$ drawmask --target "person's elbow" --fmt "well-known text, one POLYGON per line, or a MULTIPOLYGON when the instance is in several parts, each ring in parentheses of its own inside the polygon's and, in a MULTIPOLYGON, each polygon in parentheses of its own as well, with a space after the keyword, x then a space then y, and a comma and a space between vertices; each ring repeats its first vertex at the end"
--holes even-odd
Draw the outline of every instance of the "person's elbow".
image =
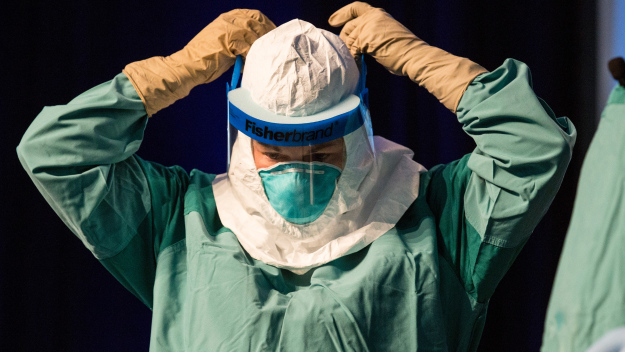
POLYGON ((16 148, 17 155, 20 162, 24 168, 28 173, 32 175, 34 170, 36 167, 36 162, 37 158, 36 154, 41 152, 43 147, 37 143, 26 133, 16 148))
POLYGON ((551 152, 556 165, 557 171, 556 173, 560 173, 563 175, 568 166, 572 156, 577 134, 575 127, 568 118, 557 118, 558 130, 556 133, 559 135, 553 140, 551 147, 551 152))

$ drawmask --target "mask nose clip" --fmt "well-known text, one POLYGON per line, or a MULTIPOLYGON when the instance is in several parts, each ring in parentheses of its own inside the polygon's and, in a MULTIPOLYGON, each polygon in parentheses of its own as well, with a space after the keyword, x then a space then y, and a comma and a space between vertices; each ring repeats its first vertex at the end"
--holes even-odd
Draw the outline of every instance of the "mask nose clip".
POLYGON ((323 170, 306 169, 302 168, 291 168, 289 169, 278 171, 273 171, 272 170, 271 175, 278 175, 291 172, 309 173, 310 174, 322 175, 326 172, 323 170))

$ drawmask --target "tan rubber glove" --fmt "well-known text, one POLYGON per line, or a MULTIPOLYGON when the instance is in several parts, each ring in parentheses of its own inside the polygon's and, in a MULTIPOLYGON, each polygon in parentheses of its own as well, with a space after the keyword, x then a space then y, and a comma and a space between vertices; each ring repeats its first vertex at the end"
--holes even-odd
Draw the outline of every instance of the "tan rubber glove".
POLYGON ((416 36, 382 9, 373 7, 366 3, 360 2, 354 2, 337 11, 330 17, 329 24, 335 27, 344 26, 341 31, 340 36, 355 57, 361 54, 369 54, 392 73, 407 76, 421 86, 425 88, 450 110, 455 113, 458 104, 469 83, 478 75, 488 71, 479 65, 465 58, 455 56, 441 49, 431 46, 416 36))
POLYGON ((149 117, 189 94, 190 90, 197 85, 210 82, 217 78, 233 65, 237 55, 246 56, 253 42, 261 36, 275 28, 274 24, 258 10, 236 9, 221 15, 206 27, 197 35, 181 50, 167 57, 154 57, 127 65, 123 71, 134 86, 143 102, 149 117))

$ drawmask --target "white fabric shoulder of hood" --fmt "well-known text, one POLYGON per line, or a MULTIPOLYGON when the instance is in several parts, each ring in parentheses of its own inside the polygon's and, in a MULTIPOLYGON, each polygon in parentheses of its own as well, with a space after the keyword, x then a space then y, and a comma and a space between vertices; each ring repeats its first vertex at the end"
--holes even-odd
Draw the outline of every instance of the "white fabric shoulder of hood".
POLYGON ((590 347, 586 352, 625 352, 625 326, 622 326, 611 331, 607 333, 590 347))
POLYGON ((213 186, 218 212, 223 225, 232 230, 245 250, 254 258, 268 264, 301 274, 313 268, 362 249, 395 226, 398 221, 418 196, 420 173, 426 169, 412 160, 413 153, 409 149, 380 137, 374 137, 375 159, 369 147, 367 129, 363 126, 345 137, 348 158, 334 193, 323 214, 311 224, 299 225, 288 222, 272 208, 263 189, 262 181, 256 169, 251 149, 251 139, 240 133, 235 143, 229 173, 216 176, 213 186))

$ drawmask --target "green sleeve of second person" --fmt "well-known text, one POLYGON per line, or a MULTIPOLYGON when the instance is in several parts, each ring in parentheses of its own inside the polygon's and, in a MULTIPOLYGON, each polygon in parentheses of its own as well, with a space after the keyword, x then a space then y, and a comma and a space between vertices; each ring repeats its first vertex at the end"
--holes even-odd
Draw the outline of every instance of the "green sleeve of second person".
POLYGON ((135 155, 141 143, 148 118, 143 104, 125 75, 119 74, 112 80, 97 86, 78 96, 66 105, 45 107, 27 130, 17 150, 20 161, 40 192, 63 221, 93 254, 132 292, 151 308, 152 302, 152 290, 157 256, 162 247, 183 238, 181 206, 188 178, 185 171, 177 167, 169 168, 144 161, 135 155))
POLYGON ((432 169, 428 200, 437 217, 439 229, 439 251, 442 257, 454 270, 468 292, 481 302, 487 300, 550 205, 559 188, 570 160, 576 133, 574 126, 567 118, 557 118, 545 102, 534 94, 529 68, 523 63, 509 59, 500 67, 492 72, 480 75, 469 85, 461 100, 457 110, 458 119, 466 133, 473 138, 476 144, 475 150, 460 161, 432 169))

